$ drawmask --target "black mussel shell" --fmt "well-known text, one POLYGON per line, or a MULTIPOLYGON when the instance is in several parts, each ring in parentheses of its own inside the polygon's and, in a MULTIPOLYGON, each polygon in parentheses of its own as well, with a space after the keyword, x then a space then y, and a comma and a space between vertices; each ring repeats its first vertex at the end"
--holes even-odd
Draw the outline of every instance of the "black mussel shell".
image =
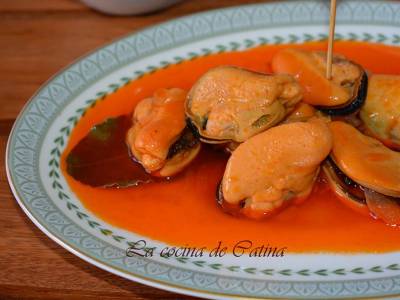
POLYGON ((221 207, 223 211, 227 213, 236 217, 244 215, 243 214, 242 208, 243 209, 245 205, 245 200, 240 201, 238 204, 231 204, 225 201, 222 189, 222 182, 221 180, 217 187, 216 192, 216 200, 217 204, 221 207))
POLYGON ((360 204, 366 205, 366 201, 364 193, 364 187, 360 185, 354 181, 343 172, 336 164, 332 158, 328 157, 326 160, 326 164, 330 169, 326 175, 330 177, 340 188, 346 194, 348 199, 359 203, 360 204))
POLYGON ((202 142, 210 144, 221 144, 226 143, 231 141, 229 140, 225 140, 213 139, 206 137, 202 136, 197 127, 190 118, 187 117, 186 120, 187 127, 191 130, 194 136, 202 142))
POLYGON ((179 138, 175 143, 171 145, 168 152, 167 159, 170 159, 179 153, 190 149, 196 146, 199 142, 199 141, 194 135, 192 130, 191 130, 187 127, 185 127, 185 128, 182 132, 181 136, 179 138))
POLYGON ((222 182, 221 180, 217 186, 216 193, 216 200, 219 205, 222 206, 223 202, 224 202, 224 198, 222 190, 222 182))
POLYGON ((353 99, 342 105, 329 107, 319 106, 315 107, 327 115, 335 116, 339 116, 348 115, 354 113, 361 108, 365 101, 367 96, 368 84, 368 76, 365 71, 364 71, 362 76, 360 80, 359 87, 357 93, 353 99))
POLYGON ((201 136, 198 129, 195 124, 194 124, 190 118, 186 118, 186 122, 187 128, 189 128, 193 134, 194 137, 198 139, 202 138, 201 137, 201 136))

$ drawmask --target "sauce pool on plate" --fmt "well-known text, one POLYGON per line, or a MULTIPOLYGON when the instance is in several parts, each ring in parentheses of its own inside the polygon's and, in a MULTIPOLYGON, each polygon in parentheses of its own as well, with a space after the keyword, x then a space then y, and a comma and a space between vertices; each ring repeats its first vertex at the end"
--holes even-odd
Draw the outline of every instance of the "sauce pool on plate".
MULTIPOLYGON (((310 197, 300 205, 292 205, 278 214, 265 220, 257 221, 234 217, 224 213, 216 203, 215 194, 217 186, 222 177, 227 159, 226 155, 212 149, 208 146, 204 147, 198 158, 184 171, 170 181, 150 183, 124 189, 107 189, 90 187, 75 180, 67 174, 65 160, 69 152, 89 131, 95 125, 110 117, 114 117, 132 112, 137 102, 152 95, 156 89, 178 87, 188 91, 198 78, 209 69, 221 65, 233 65, 261 72, 271 72, 270 61, 276 52, 288 46, 263 46, 240 52, 230 52, 210 55, 167 67, 132 82, 97 103, 95 107, 87 111, 72 132, 67 146, 62 156, 62 169, 70 187, 86 208, 100 218, 113 225, 136 233, 146 237, 179 246, 215 248, 220 240, 230 250, 240 240, 250 240, 255 245, 267 245, 275 247, 287 247, 288 253, 323 252, 349 253, 370 252, 387 252, 400 250, 400 228, 390 227, 380 221, 358 214, 347 207, 331 192, 327 184, 320 179, 316 184, 310 197)), ((400 74, 400 49, 396 47, 373 44, 350 42, 336 42, 334 52, 342 54, 361 65, 369 72, 388 74, 400 74)), ((321 42, 289 46, 312 50, 326 50, 326 44, 321 42)))

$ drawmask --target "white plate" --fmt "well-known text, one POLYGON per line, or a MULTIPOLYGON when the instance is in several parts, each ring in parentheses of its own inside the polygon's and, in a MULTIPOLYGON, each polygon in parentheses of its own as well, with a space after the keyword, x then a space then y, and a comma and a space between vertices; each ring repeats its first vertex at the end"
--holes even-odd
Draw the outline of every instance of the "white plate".
MULTIPOLYGON (((129 279, 167 290, 210 298, 228 299, 246 297, 324 298, 367 297, 400 294, 400 253, 357 255, 291 255, 284 258, 265 261, 248 258, 235 259, 228 255, 222 258, 188 259, 127 257, 126 252, 129 242, 147 238, 112 226, 88 212, 70 189, 59 169, 59 154, 63 151, 72 129, 87 107, 100 96, 111 93, 126 82, 154 69, 186 59, 215 52, 244 49, 262 44, 298 43, 326 38, 328 14, 328 1, 288 1, 277 3, 245 6, 207 12, 174 20, 128 36, 94 52, 65 69, 54 77, 35 94, 18 117, 8 142, 6 161, 8 178, 14 194, 23 210, 42 231, 59 244, 81 258, 101 268, 129 279)), ((400 3, 385 1, 341 1, 338 10, 337 38, 390 44, 400 44, 400 3)), ((152 245, 161 248, 165 244, 151 240, 152 245)))

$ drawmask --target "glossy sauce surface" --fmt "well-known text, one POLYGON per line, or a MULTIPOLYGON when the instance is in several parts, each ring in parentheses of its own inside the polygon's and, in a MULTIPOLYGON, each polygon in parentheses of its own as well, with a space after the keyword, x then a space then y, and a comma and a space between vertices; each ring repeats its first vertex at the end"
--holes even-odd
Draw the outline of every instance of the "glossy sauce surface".
MULTIPOLYGON (((264 46, 241 52, 215 54, 170 66, 134 81, 102 100, 81 119, 72 133, 67 147, 62 156, 62 167, 70 187, 87 209, 110 224, 135 232, 153 239, 181 246, 214 247, 221 241, 230 248, 241 240, 251 240, 254 245, 267 245, 287 248, 289 252, 386 252, 400 250, 400 229, 387 226, 380 221, 356 213, 342 204, 323 182, 317 183, 311 196, 301 204, 291 206, 271 218, 261 221, 255 221, 236 218, 226 214, 215 203, 215 191, 224 171, 227 156, 207 147, 189 168, 171 181, 153 183, 125 189, 109 189, 93 188, 75 181, 65 171, 65 158, 68 153, 88 132, 92 126, 111 116, 130 113, 139 100, 151 96, 155 89, 177 87, 189 90, 199 76, 212 67, 220 65, 234 65, 261 72, 271 72, 269 61, 275 53, 286 45, 279 46, 264 46)), ((400 48, 363 43, 339 42, 335 44, 335 52, 343 54, 363 66, 368 71, 377 73, 400 74, 400 48)), ((311 43, 294 46, 306 49, 326 49, 326 43, 311 43)))

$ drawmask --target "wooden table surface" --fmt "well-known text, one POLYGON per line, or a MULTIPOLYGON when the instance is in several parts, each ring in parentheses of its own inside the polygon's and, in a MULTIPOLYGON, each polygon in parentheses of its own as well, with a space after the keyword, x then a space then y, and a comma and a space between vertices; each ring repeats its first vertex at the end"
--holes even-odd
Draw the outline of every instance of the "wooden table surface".
POLYGON ((215 8, 263 1, 227 0, 187 0, 161 12, 138 17, 113 17, 99 14, 84 6, 77 0, 0 0, 0 181, 0 227, 2 234, 0 241, 0 299, 183 299, 190 298, 135 283, 113 275, 87 263, 65 250, 49 239, 26 217, 14 199, 7 182, 5 168, 5 151, 7 139, 14 120, 23 106, 30 97, 50 76, 75 59, 89 51, 123 35, 150 25, 184 15, 215 8))

